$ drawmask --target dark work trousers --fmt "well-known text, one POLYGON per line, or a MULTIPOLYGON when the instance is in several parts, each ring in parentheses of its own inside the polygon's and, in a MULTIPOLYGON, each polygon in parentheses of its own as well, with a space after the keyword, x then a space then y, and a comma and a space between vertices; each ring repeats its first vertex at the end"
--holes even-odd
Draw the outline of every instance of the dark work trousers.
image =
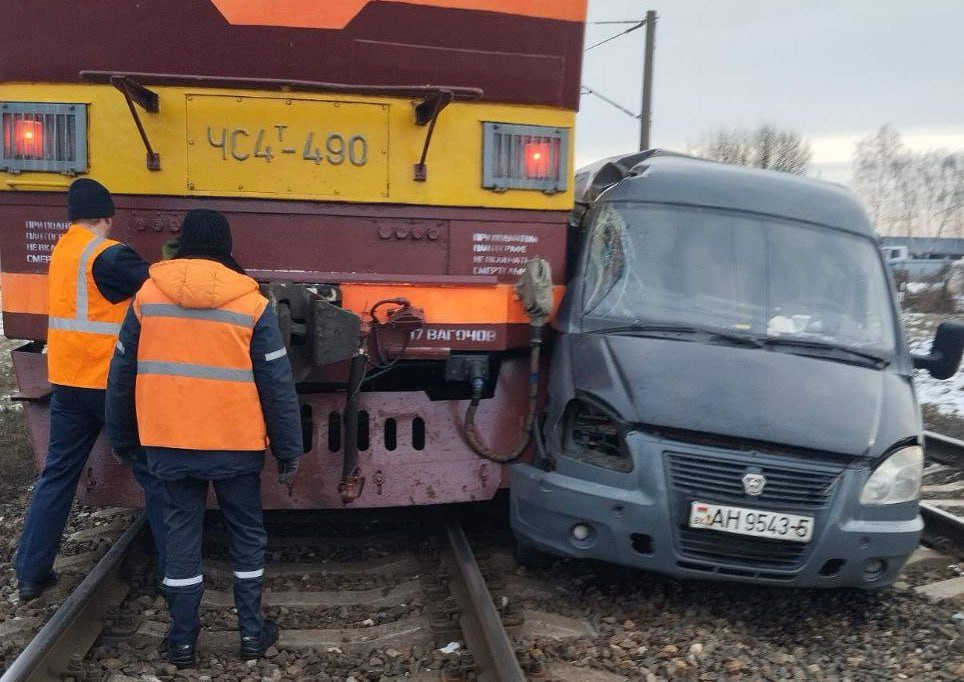
MULTIPOLYGON (((209 480, 194 478, 163 481, 165 496, 164 515, 168 548, 164 584, 172 619, 170 641, 172 645, 194 644, 200 628, 198 612, 203 593, 202 538, 205 510, 209 480)), ((231 563, 234 574, 234 596, 241 636, 260 636, 263 625, 261 601, 267 535, 264 528, 261 502, 260 471, 212 481, 228 534, 231 563)))
MULTIPOLYGON (((91 450, 104 424, 106 391, 55 385, 50 402, 50 442, 44 468, 36 484, 24 525, 15 563, 18 580, 22 583, 36 583, 45 580, 51 573, 79 481, 91 450)), ((149 524, 158 550, 158 575, 164 575, 166 546, 164 539, 163 506, 163 485, 148 472, 145 454, 141 453, 132 466, 134 475, 144 490, 149 524)))

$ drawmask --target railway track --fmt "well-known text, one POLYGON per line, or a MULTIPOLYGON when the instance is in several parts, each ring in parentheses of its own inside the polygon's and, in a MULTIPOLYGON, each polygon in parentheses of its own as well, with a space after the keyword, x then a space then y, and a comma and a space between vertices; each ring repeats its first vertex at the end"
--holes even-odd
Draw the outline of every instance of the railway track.
MULTIPOLYGON (((237 641, 230 589, 230 568, 225 560, 227 539, 216 527, 209 529, 206 547, 206 577, 199 673, 215 679, 356 680, 401 676, 416 682, 456 681, 587 680, 610 682, 627 679, 616 670, 560 661, 575 651, 605 651, 597 643, 604 641, 620 654, 630 650, 629 637, 619 623, 600 626, 599 613, 593 623, 572 609, 555 613, 561 593, 540 574, 528 579, 512 561, 509 540, 479 539, 484 521, 464 527, 451 511, 403 510, 395 514, 356 512, 329 516, 299 512, 269 518, 269 568, 264 599, 265 613, 282 624, 282 639, 266 659, 255 664, 237 661, 237 641), (551 661, 532 651, 555 651, 551 661)), ((0 682, 71 679, 77 681, 112 679, 108 673, 125 665, 128 674, 173 679, 174 673, 156 649, 167 628, 165 605, 155 594, 133 587, 126 568, 143 526, 143 518, 135 520, 4 674, 0 682)), ((932 549, 922 550, 911 563, 905 588, 940 598, 954 584, 964 592, 964 576, 931 578, 927 571, 952 567, 964 547, 964 521, 953 512, 964 509, 949 503, 964 500, 964 443, 928 432, 926 439, 927 471, 921 510, 926 523, 925 541, 932 549), (946 497, 959 488, 958 498, 946 497)))
POLYGON ((964 558, 964 441, 951 438, 932 432, 925 432, 925 457, 929 461, 925 471, 925 484, 922 491, 921 513, 925 522, 925 539, 937 549, 964 558), (928 478, 936 478, 936 482, 929 484, 928 478))
POLYGON ((71 675, 77 665, 77 654, 88 650, 102 633, 108 621, 107 617, 111 607, 119 605, 130 589, 131 581, 124 574, 125 562, 141 536, 145 525, 145 516, 141 512, 127 529, 73 591, 0 678, 0 682, 29 682, 60 681, 71 675))
MULTIPOLYGON (((478 557, 460 523, 452 514, 404 513, 404 523, 358 525, 357 512, 320 525, 311 514, 275 517, 276 528, 269 528, 269 577, 262 602, 267 615, 280 623, 283 637, 265 659, 255 664, 237 660, 237 639, 230 590, 230 568, 224 560, 227 539, 213 527, 206 548, 206 590, 202 607, 203 632, 199 645, 199 665, 236 672, 242 680, 246 669, 257 679, 315 679, 323 673, 334 679, 348 679, 351 671, 366 667, 369 674, 404 675, 408 680, 503 682, 545 678, 546 665, 528 655, 516 656, 520 639, 548 633, 562 638, 595 635, 592 627, 575 619, 539 612, 527 624, 514 607, 520 596, 535 593, 545 601, 552 601, 552 592, 516 582, 507 589, 505 575, 516 569, 507 546, 500 556, 478 557), (493 599, 491 585, 501 592, 493 599)), ((121 568, 144 522, 140 519, 119 540, 2 677, 2 682, 72 679, 78 681, 107 679, 105 674, 127 662, 142 663, 143 673, 174 674, 156 649, 168 626, 163 602, 149 591, 131 593, 121 568)), ((587 679, 580 670, 553 679, 587 679)), ((623 678, 601 673, 594 678, 604 682, 623 678)))
POLYGON ((924 435, 926 456, 934 461, 964 470, 964 441, 963 441, 930 431, 925 431, 924 435))

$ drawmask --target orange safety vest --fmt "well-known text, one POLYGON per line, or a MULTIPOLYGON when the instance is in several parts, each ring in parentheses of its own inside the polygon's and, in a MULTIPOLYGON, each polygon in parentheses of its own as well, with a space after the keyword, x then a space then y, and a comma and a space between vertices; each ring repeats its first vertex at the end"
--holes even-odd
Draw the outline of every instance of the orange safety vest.
POLYGON ((199 450, 263 451, 267 445, 266 427, 253 372, 250 350, 254 327, 269 302, 258 293, 258 283, 215 262, 201 259, 175 259, 150 266, 151 276, 136 295, 132 306, 141 324, 137 355, 137 374, 135 394, 137 422, 142 446, 199 450))
POLYGON ((53 249, 49 268, 48 365, 49 381, 54 384, 95 389, 106 389, 110 362, 120 328, 129 306, 129 299, 113 304, 99 292, 93 277, 93 262, 105 249, 120 243, 96 235, 80 225, 74 224, 61 237, 53 249))

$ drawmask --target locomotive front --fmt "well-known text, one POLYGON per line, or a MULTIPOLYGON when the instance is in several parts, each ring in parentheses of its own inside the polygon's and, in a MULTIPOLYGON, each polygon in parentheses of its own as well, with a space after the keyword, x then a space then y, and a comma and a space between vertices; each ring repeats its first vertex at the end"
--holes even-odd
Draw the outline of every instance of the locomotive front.
MULTIPOLYGON (((213 208, 227 215, 235 235, 236 255, 276 307, 298 382, 306 447, 305 475, 291 495, 266 485, 265 507, 395 506, 490 499, 506 481, 502 466, 476 451, 513 449, 525 424, 529 385, 529 320, 512 286, 531 258, 542 257, 553 267, 553 294, 559 299, 566 256, 566 215, 572 204, 571 151, 574 115, 578 102, 585 0, 449 2, 438 0, 339 3, 326 11, 294 1, 271 13, 231 0, 106 1, 66 18, 56 2, 36 2, 7 14, 7 29, 62 48, 23 61, 11 40, 0 43, 0 193, 0 250, 5 334, 28 342, 12 354, 38 464, 46 454, 49 386, 46 380, 47 266, 52 248, 65 228, 64 191, 74 175, 91 175, 112 189, 117 207, 114 235, 154 261, 191 208, 213 208), (469 445, 462 416, 472 397, 483 400, 473 428, 487 443, 469 445)), ((91 505, 137 502, 139 491, 111 459, 104 440, 96 448, 81 482, 80 500, 91 505)))

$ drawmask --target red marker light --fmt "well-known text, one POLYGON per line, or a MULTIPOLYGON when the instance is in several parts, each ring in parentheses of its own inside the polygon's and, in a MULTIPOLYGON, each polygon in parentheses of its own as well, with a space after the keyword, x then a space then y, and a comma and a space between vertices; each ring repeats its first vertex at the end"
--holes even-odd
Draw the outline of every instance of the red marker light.
POLYGON ((553 169, 550 167, 551 155, 551 144, 547 142, 525 143, 525 157, 526 177, 529 179, 542 179, 550 177, 553 169))
POLYGON ((19 119, 14 121, 14 152, 15 156, 26 157, 43 157, 43 151, 44 129, 41 121, 19 119))

